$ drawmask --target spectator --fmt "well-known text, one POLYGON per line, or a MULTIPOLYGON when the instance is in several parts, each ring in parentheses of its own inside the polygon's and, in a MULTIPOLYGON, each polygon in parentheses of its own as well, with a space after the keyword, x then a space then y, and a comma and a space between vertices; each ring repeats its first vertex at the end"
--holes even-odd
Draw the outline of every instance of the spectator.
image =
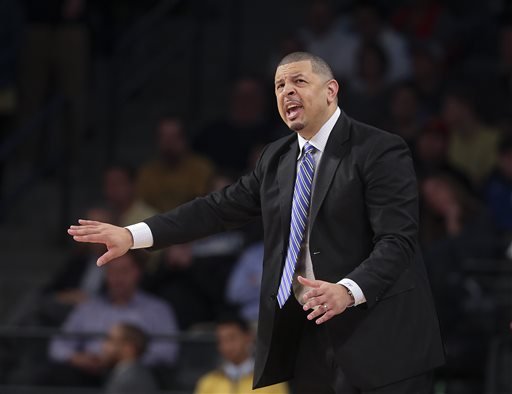
POLYGON ((208 156, 221 171, 235 171, 237 175, 247 170, 249 166, 248 160, 254 147, 271 141, 273 129, 267 120, 267 104, 262 84, 258 79, 251 77, 245 77, 236 81, 231 90, 227 116, 205 127, 196 137, 194 147, 200 152, 208 156))
POLYGON ((498 131, 482 123, 476 111, 475 104, 471 96, 473 92, 461 89, 452 91, 445 96, 443 107, 443 117, 450 134, 450 143, 448 153, 449 160, 451 164, 466 174, 471 181, 475 188, 480 188, 483 182, 493 169, 496 162, 497 148, 499 137, 498 131))
POLYGON ((447 175, 441 174, 432 174, 421 181, 421 195, 423 199, 424 205, 421 230, 420 235, 423 245, 427 246, 435 241, 451 237, 455 237, 459 236, 466 225, 470 221, 476 216, 479 207, 477 201, 465 192, 464 188, 447 175))
POLYGON ((182 121, 177 118, 167 116, 160 119, 158 126, 158 144, 159 156, 141 167, 137 179, 137 188, 138 196, 151 206, 162 212, 170 210, 183 203, 205 194, 208 190, 214 172, 212 164, 204 158, 192 152, 189 147, 182 121))
POLYGON ((432 41, 415 45, 412 49, 412 81, 418 94, 419 101, 422 111, 431 116, 436 116, 440 110, 444 89, 444 85, 445 81, 443 77, 444 68, 443 67, 443 56, 441 46, 432 41))
POLYGON ((507 234, 512 234, 512 143, 512 137, 509 136, 500 143, 498 156, 497 165, 487 182, 484 191, 485 201, 488 208, 492 215, 494 222, 498 229, 507 234))
MULTIPOLYGON (((99 269, 96 264, 97 259, 105 252, 104 246, 97 244, 91 244, 89 245, 79 246, 55 277, 43 288, 43 292, 38 308, 37 317, 39 324, 54 326, 60 326, 74 307, 90 299, 99 296, 103 289, 104 279, 104 271, 99 269)), ((86 217, 90 217, 97 221, 109 220, 113 220, 112 212, 102 207, 94 207, 87 210, 86 217)))
POLYGON ((153 292, 173 305, 179 326, 183 330, 187 329, 198 323, 214 321, 218 313, 225 308, 224 297, 226 282, 233 263, 231 259, 226 260, 225 256, 200 258, 194 258, 190 243, 172 245, 163 252, 161 261, 155 272, 147 278, 145 286, 153 292))
POLYGON ((385 77, 388 64, 388 60, 385 53, 377 43, 368 43, 362 45, 357 55, 358 63, 357 62, 358 74, 347 86, 344 98, 342 98, 342 105, 349 115, 366 123, 379 127, 384 127, 388 116, 388 110, 390 98, 390 93, 389 86, 385 77))
POLYGON ((258 318, 261 280, 263 265, 263 255, 264 253, 263 242, 259 242, 247 248, 236 263, 228 280, 226 295, 226 299, 231 304, 240 307, 240 315, 246 320, 252 323, 256 323, 258 318))
POLYGON ((394 89, 391 96, 390 109, 388 130, 401 136, 407 143, 412 151, 413 150, 417 139, 425 120, 425 114, 421 113, 418 97, 416 90, 412 84, 403 82, 397 85, 394 89))
MULTIPOLYGON (((359 51, 361 47, 368 43, 375 42, 382 48, 389 62, 385 77, 388 82, 394 82, 406 79, 411 75, 411 63, 406 41, 401 35, 393 30, 387 25, 382 11, 378 5, 372 1, 362 0, 355 2, 353 14, 354 21, 355 45, 355 51, 359 51)), ((353 73, 349 78, 349 81, 354 77, 353 73)), ((355 68, 351 70, 354 72, 355 68)))
MULTIPOLYGON (((329 0, 312 0, 307 13, 307 19, 305 28, 301 29, 298 34, 300 41, 304 43, 305 49, 309 52, 321 57, 331 66, 334 74, 343 81, 351 74, 354 63, 354 55, 356 47, 356 42, 354 38, 340 29, 337 24, 336 17, 336 12, 333 1, 329 0)), ((294 51, 290 51, 282 54, 283 56, 294 51)))
MULTIPOLYGON (((252 392, 252 387, 254 360, 252 356, 254 337, 248 323, 242 319, 233 317, 224 319, 217 324, 216 333, 218 350, 223 360, 223 364, 216 370, 211 372, 200 378, 196 386, 195 394, 213 394, 226 393, 239 394, 252 392)), ((276 394, 289 392, 286 384, 282 383, 277 385, 269 386, 255 390, 259 393, 271 393, 276 394)))
POLYGON ((272 84, 274 83, 275 69, 275 64, 277 64, 281 58, 290 53, 305 50, 304 44, 298 34, 288 32, 278 39, 277 44, 273 50, 267 62, 267 72, 266 79, 269 79, 272 84))
MULTIPOLYGON (((192 253, 194 258, 205 259, 216 257, 236 258, 240 253, 245 243, 253 238, 254 226, 246 225, 241 229, 224 232, 206 237, 192 242, 192 253)), ((219 191, 233 183, 235 178, 233 175, 226 172, 216 174, 213 179, 210 192, 219 191)), ((261 231, 257 235, 261 236, 261 231)), ((258 228, 256 231, 262 229, 258 228)))
MULTIPOLYGON (((107 290, 105 296, 93 298, 75 308, 64 324, 62 329, 65 334, 70 333, 88 335, 107 333, 111 327, 120 322, 128 322, 142 328, 150 335, 170 335, 178 330, 172 310, 162 301, 139 290, 138 286, 141 270, 138 259, 140 255, 131 252, 118 258, 116 262, 105 268, 107 290)), ((51 360, 68 366, 69 375, 73 374, 83 380, 100 374, 105 366, 101 356, 101 340, 96 338, 80 338, 69 336, 57 336, 50 342, 49 353, 51 360)), ((176 361, 178 346, 168 340, 154 339, 149 343, 147 351, 142 359, 145 365, 171 364, 176 361)))
POLYGON ((504 24, 501 28, 499 39, 499 59, 495 62, 497 66, 493 78, 490 85, 492 89, 488 93, 489 100, 486 100, 488 107, 488 111, 494 122, 508 130, 512 130, 512 111, 509 109, 512 108, 512 22, 508 22, 508 24, 504 24))
POLYGON ((468 177, 461 171, 451 165, 448 160, 449 138, 448 132, 443 123, 434 119, 428 122, 419 135, 414 148, 413 155, 415 162, 416 173, 420 180, 430 175, 443 173, 448 175, 460 184, 468 191, 472 192, 472 186, 468 177))
POLYGON ((120 323, 115 325, 110 329, 107 337, 103 345, 102 357, 107 365, 113 367, 107 379, 104 392, 106 394, 148 394, 157 391, 158 387, 156 382, 152 374, 140 361, 146 350, 148 339, 144 331, 138 327, 130 324, 120 323))
POLYGON ((487 212, 481 204, 464 190, 456 181, 442 173, 425 178, 421 183, 420 191, 424 202, 422 212, 420 237, 422 241, 426 267, 429 273, 434 297, 436 301, 441 327, 443 328, 447 355, 447 365, 450 371, 470 371, 477 374, 484 369, 484 361, 487 344, 485 340, 488 336, 496 318, 491 295, 475 278, 468 274, 468 269, 493 268, 492 264, 498 256, 499 244, 493 224, 487 212))
POLYGON ((103 188, 105 197, 108 203, 112 208, 117 217, 117 221, 120 226, 126 226, 132 223, 141 221, 157 213, 153 208, 140 199, 136 198, 135 181, 135 172, 130 167, 121 165, 114 165, 107 169, 104 174, 103 183, 103 188))

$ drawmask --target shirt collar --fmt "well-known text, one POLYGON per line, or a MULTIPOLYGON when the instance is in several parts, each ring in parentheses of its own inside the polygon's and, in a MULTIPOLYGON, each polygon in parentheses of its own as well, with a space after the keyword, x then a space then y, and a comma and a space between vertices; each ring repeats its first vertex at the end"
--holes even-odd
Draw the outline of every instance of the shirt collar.
POLYGON ((339 117, 342 112, 338 106, 333 114, 324 124, 316 134, 308 141, 298 134, 299 152, 297 160, 300 159, 304 145, 308 142, 313 146, 319 151, 323 153, 324 150, 331 132, 339 117))
POLYGON ((227 362, 223 363, 222 369, 226 376, 227 376, 232 380, 239 380, 243 376, 248 375, 252 373, 254 368, 254 358, 250 358, 238 365, 227 362))

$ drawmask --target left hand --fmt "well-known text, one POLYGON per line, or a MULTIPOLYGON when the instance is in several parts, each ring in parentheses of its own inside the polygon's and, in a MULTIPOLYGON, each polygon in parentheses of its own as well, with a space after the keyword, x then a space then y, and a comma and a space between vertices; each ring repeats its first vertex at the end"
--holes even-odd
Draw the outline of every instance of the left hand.
POLYGON ((331 283, 319 280, 312 280, 299 276, 298 277, 298 281, 304 286, 311 287, 312 289, 306 292, 303 298, 305 303, 303 309, 306 311, 315 308, 307 317, 310 320, 320 317, 315 322, 317 324, 321 324, 329 320, 336 315, 343 313, 348 306, 352 304, 352 299, 345 287, 335 283, 331 283))

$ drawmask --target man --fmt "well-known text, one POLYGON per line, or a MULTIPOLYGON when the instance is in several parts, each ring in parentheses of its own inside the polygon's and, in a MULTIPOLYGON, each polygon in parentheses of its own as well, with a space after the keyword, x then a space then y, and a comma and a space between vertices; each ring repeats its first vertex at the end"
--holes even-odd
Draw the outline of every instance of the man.
POLYGON ((124 226, 140 221, 147 217, 152 216, 158 212, 136 196, 135 187, 135 181, 136 175, 134 170, 127 165, 111 165, 104 173, 103 178, 103 193, 107 202, 117 216, 119 225, 124 226))
POLYGON ((119 323, 112 327, 103 345, 103 349, 102 356, 106 364, 113 367, 105 386, 105 394, 127 394, 131 393, 136 394, 147 394, 158 391, 158 387, 156 382, 150 371, 142 364, 140 360, 146 350, 148 339, 144 331, 135 325, 124 323, 119 323))
MULTIPOLYGON (((216 334, 218 351, 222 358, 222 365, 218 369, 208 373, 199 379, 195 389, 195 394, 207 394, 230 393, 234 394, 249 393, 252 387, 254 360, 252 356, 252 352, 254 341, 254 337, 248 322, 238 317, 234 316, 224 318, 219 321, 216 328, 216 334)), ((261 394, 286 394, 288 391, 286 384, 280 384, 258 389, 257 392, 261 394)))
MULTIPOLYGON (((43 293, 39 298, 39 303, 37 307, 39 322, 44 325, 60 326, 72 310, 92 297, 98 296, 103 289, 104 281, 104 271, 96 269, 96 261, 105 251, 104 245, 98 244, 88 244, 86 248, 81 245, 73 250, 69 258, 64 265, 43 289, 43 293)), ((93 220, 111 222, 115 220, 112 211, 100 206, 93 206, 86 211, 87 216, 93 220)))
POLYGON ((256 149, 258 145, 267 143, 273 139, 269 135, 273 130, 267 119, 266 108, 266 97, 262 83, 258 79, 251 77, 246 77, 236 80, 232 87, 229 95, 228 112, 224 117, 211 123, 199 132, 194 141, 193 148, 198 152, 205 155, 213 161, 216 167, 222 171, 231 170, 238 175, 244 173, 250 164, 250 158, 252 151, 256 149))
POLYGON ((158 157, 143 165, 138 173, 136 184, 138 196, 157 211, 162 212, 172 209, 198 196, 205 195, 209 189, 214 173, 213 165, 209 160, 192 152, 189 148, 184 125, 180 119, 170 116, 165 116, 160 119, 157 129, 158 157))
MULTIPOLYGON (((112 326, 120 322, 128 322, 143 327, 150 335, 170 335, 177 332, 177 325, 173 312, 166 303, 157 298, 141 292, 138 287, 141 271, 137 258, 133 251, 118 258, 116 262, 106 267, 106 295, 102 297, 95 297, 79 305, 70 315, 64 324, 63 329, 64 333, 90 334, 107 333, 112 326)), ((69 366, 78 372, 88 375, 100 372, 103 367, 103 362, 100 356, 102 347, 102 340, 94 337, 82 338, 70 336, 60 336, 53 339, 50 344, 49 353, 52 360, 69 366)), ((149 365, 172 364, 177 356, 177 345, 169 340, 159 339, 153 339, 149 344, 143 359, 144 363, 149 365)))
POLYGON ((275 90, 279 112, 286 125, 296 133, 267 145, 253 171, 225 189, 193 201, 163 215, 155 216, 127 229, 85 220, 68 230, 75 240, 82 242, 102 242, 109 249, 97 262, 102 265, 133 247, 163 247, 238 226, 260 216, 263 220, 265 253, 263 267, 254 379, 254 388, 290 380, 298 393, 429 393, 432 369, 445 362, 436 315, 417 241, 417 187, 408 148, 401 138, 355 121, 340 111, 337 105, 338 86, 328 65, 322 59, 306 53, 299 52, 284 56, 276 71, 275 90))

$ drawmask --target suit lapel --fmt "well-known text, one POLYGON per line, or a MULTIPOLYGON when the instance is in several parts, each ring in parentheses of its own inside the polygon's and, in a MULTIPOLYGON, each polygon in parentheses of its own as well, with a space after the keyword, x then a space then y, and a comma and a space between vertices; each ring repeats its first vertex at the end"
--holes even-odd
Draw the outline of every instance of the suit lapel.
POLYGON ((282 228, 283 234, 284 234, 283 238, 286 244, 289 232, 292 204, 293 191, 296 172, 297 158, 299 153, 298 150, 298 142, 296 137, 291 144, 290 149, 281 156, 277 172, 277 177, 279 188, 279 198, 282 228))
POLYGON ((346 115, 342 113, 339 118, 332 131, 327 142, 326 147, 315 175, 317 177, 311 203, 310 217, 309 222, 312 229, 314 222, 331 184, 335 173, 341 161, 349 151, 349 145, 347 142, 350 136, 350 122, 346 115))

